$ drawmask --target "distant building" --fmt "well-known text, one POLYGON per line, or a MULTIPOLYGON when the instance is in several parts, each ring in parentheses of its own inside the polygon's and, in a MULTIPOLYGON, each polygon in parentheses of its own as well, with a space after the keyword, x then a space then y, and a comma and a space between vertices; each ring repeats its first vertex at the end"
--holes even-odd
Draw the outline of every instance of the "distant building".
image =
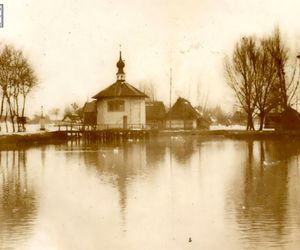
POLYGON ((65 115, 62 121, 63 123, 70 124, 81 124, 82 122, 82 120, 80 116, 76 114, 69 114, 65 115))
POLYGON ((146 124, 145 109, 145 100, 147 97, 147 95, 131 85, 125 81, 125 75, 124 70, 125 64, 123 60, 120 51, 120 57, 117 63, 118 72, 117 73, 117 81, 105 89, 101 91, 93 97, 96 101, 97 115, 97 128, 100 129, 116 128, 131 129, 139 129, 144 128, 146 124))
POLYGON ((97 111, 96 100, 95 100, 91 102, 86 102, 84 106, 83 107, 83 121, 84 125, 96 125, 97 123, 97 111))
POLYGON ((278 129, 280 125, 281 115, 281 114, 276 112, 276 113, 274 112, 272 113, 271 113, 267 115, 266 115, 264 124, 264 128, 269 129, 278 129))
POLYGON ((146 102, 146 121, 147 127, 149 127, 152 129, 163 129, 165 126, 165 122, 164 120, 166 113, 165 107, 163 102, 159 101, 148 101, 150 102, 146 102))
POLYGON ((200 114, 194 109, 189 101, 183 98, 179 97, 175 103, 167 113, 165 118, 166 122, 166 128, 173 129, 196 129, 197 127, 197 121, 200 116, 200 114))
POLYGON ((280 113, 274 113, 269 114, 266 118, 265 124, 265 128, 275 128, 275 130, 300 130, 300 113, 298 112, 294 109, 290 107, 289 106, 286 110, 280 113))
POLYGON ((206 129, 206 130, 210 128, 210 126, 212 123, 212 121, 210 117, 208 116, 200 116, 197 120, 197 129, 206 129))
POLYGON ((198 112, 199 116, 197 120, 197 129, 206 129, 206 130, 210 128, 210 125, 212 125, 212 120, 211 113, 209 112, 205 112, 205 110, 200 106, 195 107, 195 109, 198 112))

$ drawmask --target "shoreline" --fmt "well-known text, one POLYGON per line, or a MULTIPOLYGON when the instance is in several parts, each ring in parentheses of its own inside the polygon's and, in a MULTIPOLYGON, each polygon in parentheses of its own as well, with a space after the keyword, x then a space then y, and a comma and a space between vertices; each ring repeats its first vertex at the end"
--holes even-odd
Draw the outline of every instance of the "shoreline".
POLYGON ((168 130, 158 131, 157 135, 160 136, 197 136, 201 138, 215 139, 219 139, 223 138, 224 139, 247 140, 259 140, 280 139, 300 139, 300 131, 281 131, 269 130, 257 131, 235 130, 191 130, 187 131, 181 130, 176 131, 168 130))
POLYGON ((4 148, 28 146, 37 145, 54 144, 66 141, 68 140, 67 136, 63 133, 59 132, 60 131, 49 132, 45 131, 47 132, 40 132, 24 134, 6 134, 0 135, 0 150, 4 148))
MULTIPOLYGON (((196 136, 202 138, 218 139, 222 138, 247 140, 250 139, 255 140, 278 139, 300 139, 300 131, 279 131, 269 130, 257 131, 235 130, 153 130, 149 131, 149 138, 163 137, 178 136, 196 136)), ((32 144, 36 145, 41 144, 48 144, 66 141, 73 139, 69 137, 62 131, 46 131, 44 132, 40 132, 24 134, 6 134, 0 135, 0 141, 1 147, 7 145, 25 145, 32 144)))

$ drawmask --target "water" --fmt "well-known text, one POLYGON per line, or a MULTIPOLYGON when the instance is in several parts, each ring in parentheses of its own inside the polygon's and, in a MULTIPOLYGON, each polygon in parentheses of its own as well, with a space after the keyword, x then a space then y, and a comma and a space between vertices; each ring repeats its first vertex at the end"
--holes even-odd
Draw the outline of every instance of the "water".
POLYGON ((286 141, 240 141, 228 140, 206 141, 196 138, 173 137, 169 139, 154 140, 147 142, 130 142, 125 145, 115 145, 105 146, 72 144, 47 146, 5 151, 0 152, 0 249, 131 249, 163 249, 300 249, 300 164, 298 157, 300 150, 300 142, 286 141))

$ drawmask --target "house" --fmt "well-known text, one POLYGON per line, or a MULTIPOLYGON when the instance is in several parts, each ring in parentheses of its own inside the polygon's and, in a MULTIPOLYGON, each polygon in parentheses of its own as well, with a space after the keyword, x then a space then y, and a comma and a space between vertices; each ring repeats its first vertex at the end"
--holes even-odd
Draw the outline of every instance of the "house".
POLYGON ((209 129, 212 124, 212 118, 210 112, 208 112, 200 106, 196 106, 198 107, 193 108, 198 112, 199 116, 197 120, 197 129, 209 129))
POLYGON ((82 122, 82 120, 79 115, 75 114, 69 114, 65 115, 62 121, 63 123, 68 124, 81 124, 82 122))
POLYGON ((179 97, 175 103, 167 113, 165 118, 166 122, 166 128, 173 129, 196 129, 197 127, 197 121, 200 116, 200 114, 194 109, 189 101, 183 98, 179 97))
POLYGON ((206 130, 210 128, 210 126, 212 123, 212 121, 210 117, 208 116, 200 116, 197 120, 197 128, 200 129, 206 129, 206 130))
POLYGON ((283 130, 300 130, 300 113, 298 112, 294 109, 290 107, 289 106, 286 110, 281 113, 280 122, 280 129, 283 130))
POLYGON ((165 124, 164 120, 166 113, 165 107, 163 102, 159 101, 148 101, 150 102, 146 102, 146 121, 147 127, 149 127, 152 129, 163 129, 165 124))
POLYGON ((265 128, 275 128, 275 130, 300 130, 300 113, 298 112, 294 109, 290 107, 283 111, 284 112, 278 113, 270 113, 266 118, 265 124, 265 128))
POLYGON ((125 64, 122 58, 121 51, 120 53, 119 61, 117 63, 118 72, 117 73, 117 78, 116 82, 111 85, 98 93, 93 97, 96 101, 96 108, 97 112, 96 116, 97 124, 97 129, 119 128, 128 129, 139 129, 144 128, 146 124, 145 107, 145 100, 148 96, 130 84, 126 82, 124 70, 125 64))
POLYGON ((267 129, 278 129, 280 124, 281 114, 277 112, 272 112, 274 113, 268 113, 270 114, 266 115, 264 124, 264 128, 267 129))
POLYGON ((289 107, 281 113, 280 117, 280 121, 279 126, 275 127, 275 129, 284 130, 300 130, 300 113, 298 112, 294 109, 290 107, 289 107))
POLYGON ((84 106, 83 107, 83 121, 84 125, 96 125, 97 123, 97 111, 96 100, 95 100, 91 102, 86 102, 84 106))

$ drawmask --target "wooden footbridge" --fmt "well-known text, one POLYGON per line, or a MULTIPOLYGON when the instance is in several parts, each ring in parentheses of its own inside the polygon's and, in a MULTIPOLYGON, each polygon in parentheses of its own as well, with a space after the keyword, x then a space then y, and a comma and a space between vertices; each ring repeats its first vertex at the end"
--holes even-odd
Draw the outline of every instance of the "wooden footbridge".
POLYGON ((148 138, 150 131, 149 129, 144 128, 130 127, 126 129, 120 128, 115 128, 103 127, 99 129, 95 126, 88 126, 81 124, 75 124, 69 123, 71 124, 63 124, 55 125, 58 127, 58 131, 61 135, 66 137, 70 139, 80 139, 91 142, 93 141, 102 142, 122 141, 131 140, 140 140, 148 138))

